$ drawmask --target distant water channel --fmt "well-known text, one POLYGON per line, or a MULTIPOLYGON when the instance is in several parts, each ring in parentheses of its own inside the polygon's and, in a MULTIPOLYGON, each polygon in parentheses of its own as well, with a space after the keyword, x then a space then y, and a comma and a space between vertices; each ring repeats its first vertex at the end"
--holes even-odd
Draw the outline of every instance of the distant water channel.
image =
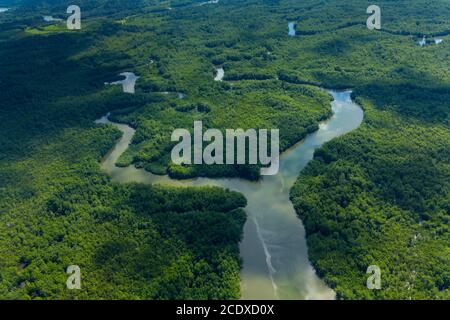
POLYGON ((296 36, 295 23, 293 22, 289 22, 288 25, 288 35, 291 36, 296 36))

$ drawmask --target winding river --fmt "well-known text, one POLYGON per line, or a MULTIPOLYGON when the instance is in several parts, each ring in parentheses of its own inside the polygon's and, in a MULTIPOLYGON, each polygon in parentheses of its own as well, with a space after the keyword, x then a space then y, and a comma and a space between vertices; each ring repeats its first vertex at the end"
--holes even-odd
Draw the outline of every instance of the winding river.
MULTIPOLYGON (((297 216, 289 199, 289 193, 299 173, 313 157, 315 150, 321 147, 324 143, 355 129, 360 125, 363 119, 363 110, 351 100, 351 91, 328 91, 334 98, 332 105, 333 117, 319 125, 319 130, 309 135, 303 140, 281 155, 280 172, 275 176, 266 176, 261 181, 253 182, 242 179, 218 179, 200 178, 189 180, 173 180, 167 176, 159 176, 133 166, 122 168, 115 165, 121 154, 127 150, 136 131, 127 125, 113 122, 108 119, 109 114, 96 121, 96 123, 113 125, 123 132, 123 135, 113 148, 104 158, 101 164, 102 169, 110 175, 114 181, 123 183, 132 182, 147 184, 158 184, 189 187, 196 186, 217 186, 241 192, 249 202, 245 209, 248 218, 244 228, 244 236, 239 248, 243 263, 241 274, 241 287, 242 299, 264 300, 269 299, 335 299, 335 294, 316 274, 314 269, 309 261, 304 228, 301 221, 297 216)), ((133 83, 134 77, 127 77, 133 83)))

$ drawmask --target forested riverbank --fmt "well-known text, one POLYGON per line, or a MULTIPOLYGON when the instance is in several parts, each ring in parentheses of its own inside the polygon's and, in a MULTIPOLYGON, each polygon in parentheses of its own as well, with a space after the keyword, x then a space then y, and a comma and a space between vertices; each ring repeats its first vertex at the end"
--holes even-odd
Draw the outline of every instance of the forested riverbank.
POLYGON ((411 91, 410 87, 395 92, 397 99, 388 94, 392 89, 376 91, 359 90, 354 92, 365 111, 365 123, 357 131, 329 143, 317 153, 315 158, 302 173, 291 193, 291 199, 307 231, 310 256, 319 274, 337 291, 339 298, 350 299, 370 298, 385 299, 448 299, 449 260, 446 252, 449 244, 448 221, 449 148, 450 134, 441 107, 447 105, 450 97, 447 91, 411 91), (366 286, 368 265, 378 265, 382 273, 382 290, 370 291, 366 286))
POLYGON ((448 34, 439 45, 418 46, 417 34, 438 35, 450 29, 448 2, 444 1, 380 1, 385 32, 371 31, 365 27, 367 1, 223 0, 216 4, 197 6, 201 1, 171 1, 171 11, 163 1, 80 1, 83 12, 82 30, 66 31, 64 23, 43 21, 44 14, 65 19, 68 1, 36 1, 33 7, 21 7, 24 1, 4 2, 11 9, 0 14, 0 118, 3 128, 0 142, 0 298, 68 298, 161 299, 178 298, 239 299, 239 244, 245 219, 243 195, 219 189, 181 189, 116 184, 100 170, 100 161, 121 135, 114 127, 96 125, 92 122, 112 109, 114 118, 137 129, 129 150, 118 160, 121 166, 132 164, 156 173, 170 173, 178 177, 226 176, 256 179, 255 168, 174 167, 168 161, 172 128, 191 128, 194 120, 202 120, 209 128, 264 128, 279 127, 284 150, 316 128, 319 121, 329 116, 329 95, 311 85, 338 88, 354 88, 354 97, 365 110, 364 124, 359 129, 324 146, 297 181, 290 197, 307 230, 310 258, 319 273, 340 298, 449 299, 448 255, 449 137, 450 40, 448 34), (83 291, 76 292, 65 289, 66 267, 78 263, 82 269, 83 291), (107 86, 103 83, 117 81, 121 72, 134 72, 139 77, 134 95, 122 93, 120 86, 107 86), (366 268, 375 263, 382 270, 382 290, 372 292, 365 287, 366 268), (224 81, 214 81, 218 67, 225 69, 224 81), (296 36, 289 36, 288 22, 295 23, 296 36), (184 99, 163 92, 183 92, 184 99))

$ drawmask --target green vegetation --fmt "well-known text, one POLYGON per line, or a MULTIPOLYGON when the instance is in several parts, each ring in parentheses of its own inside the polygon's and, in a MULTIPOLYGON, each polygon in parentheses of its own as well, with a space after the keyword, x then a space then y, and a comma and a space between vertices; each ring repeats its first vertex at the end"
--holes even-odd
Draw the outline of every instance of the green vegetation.
POLYGON ((66 27, 65 25, 47 25, 49 26, 44 26, 40 28, 32 29, 34 28, 27 28, 26 31, 27 32, 31 34, 37 34, 35 35, 42 34, 48 34, 62 32, 69 32, 66 27))
POLYGON ((132 163, 155 173, 165 174, 167 166, 169 175, 178 178, 186 178, 196 176, 218 177, 223 176, 243 176, 253 180, 259 178, 259 171, 257 167, 239 165, 233 166, 210 166, 206 165, 185 167, 170 165, 170 153, 174 144, 170 142, 170 136, 175 128, 185 128, 192 131, 194 121, 202 120, 204 128, 245 128, 283 128, 281 135, 280 148, 284 150, 303 138, 306 134, 315 130, 315 124, 329 114, 329 106, 330 100, 326 93, 316 88, 291 85, 272 81, 260 83, 236 84, 230 89, 229 84, 220 84, 218 89, 211 89, 215 96, 220 95, 220 100, 205 94, 202 99, 192 97, 188 94, 188 98, 181 100, 175 98, 167 102, 160 100, 149 103, 135 111, 124 114, 114 114, 112 118, 119 122, 127 123, 137 129, 131 146, 119 161, 120 165, 126 166, 132 163))
POLYGON ((365 110, 365 123, 355 132, 329 143, 317 153, 314 161, 309 164, 291 192, 292 201, 307 230, 310 256, 318 271, 337 292, 340 298, 350 299, 361 298, 394 299, 449 299, 449 267, 450 257, 448 253, 449 235, 449 188, 450 130, 444 122, 446 114, 439 111, 450 99, 449 91, 421 91, 406 87, 395 89, 395 96, 392 88, 360 89, 356 93, 365 110), (369 265, 378 265, 382 272, 382 290, 371 291, 366 289, 366 270, 369 265))
POLYGON ((127 123, 137 130, 131 146, 121 158, 119 165, 133 164, 153 172, 183 178, 197 176, 238 176, 254 179, 259 177, 254 167, 207 166, 176 167, 169 164, 170 134, 174 128, 192 128, 193 120, 202 120, 207 128, 279 128, 284 150, 316 128, 318 122, 329 115, 329 96, 314 85, 337 88, 354 88, 354 96, 365 109, 365 123, 355 132, 328 143, 302 173, 290 196, 307 230, 310 257, 320 276, 343 298, 418 298, 449 299, 449 158, 450 24, 447 0, 379 1, 383 17, 382 31, 369 31, 365 26, 367 1, 221 0, 219 4, 196 7, 197 1, 182 0, 168 1, 115 1, 111 0, 79 1, 83 14, 82 30, 62 32, 60 26, 43 22, 42 14, 64 17, 68 0, 6 2, 16 8, 0 15, 0 120, 3 128, 0 138, 0 297, 30 299, 51 298, 200 299, 239 298, 239 262, 238 246, 245 217, 243 196, 220 189, 182 189, 115 184, 98 168, 101 157, 113 146, 120 133, 112 127, 94 125, 93 120, 113 110, 112 119, 127 123), (118 86, 103 86, 125 70, 139 74, 135 95, 123 94, 118 86), (65 268, 71 264, 81 265, 84 289, 76 293, 65 288, 65 268), (365 287, 367 265, 378 264, 382 271, 382 290, 372 292, 365 287), (417 46, 417 37, 438 35, 445 40, 439 45, 417 46), (217 67, 225 68, 225 82, 212 81, 217 67), (287 36, 287 21, 295 21, 298 37, 287 36), (186 93, 186 99, 179 99, 177 92, 186 93))

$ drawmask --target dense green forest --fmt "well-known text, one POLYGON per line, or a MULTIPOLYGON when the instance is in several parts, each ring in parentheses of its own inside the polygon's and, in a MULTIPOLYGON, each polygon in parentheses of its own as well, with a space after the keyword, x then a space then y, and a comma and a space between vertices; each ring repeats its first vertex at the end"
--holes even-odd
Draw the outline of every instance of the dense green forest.
POLYGON ((333 141, 317 152, 315 158, 302 173, 291 193, 291 199, 307 230, 310 255, 319 273, 337 292, 339 297, 347 299, 364 298, 391 299, 449 299, 449 220, 450 136, 448 125, 448 102, 450 98, 450 90, 411 91, 411 86, 399 88, 367 88, 362 88, 355 92, 365 111, 365 123, 355 132, 333 141), (365 271, 370 264, 381 267, 383 290, 367 291, 365 271), (447 104, 447 111, 441 108, 447 104))
POLYGON ((94 125, 94 120, 112 110, 112 119, 129 124, 137 130, 131 145, 118 165, 136 165, 152 172, 184 178, 198 176, 236 176, 258 179, 256 168, 244 166, 206 166, 176 167, 169 162, 171 132, 175 128, 192 128, 193 120, 201 120, 210 128, 280 128, 282 150, 286 149, 317 128, 317 123, 330 115, 330 97, 316 86, 354 89, 353 96, 365 110, 365 121, 357 131, 326 144, 302 173, 290 196, 307 232, 310 258, 321 277, 344 299, 380 298, 449 299, 450 263, 448 223, 450 172, 449 156, 450 68, 450 9, 446 0, 377 1, 382 8, 382 31, 370 31, 365 27, 367 1, 275 0, 221 0, 218 4, 198 6, 202 1, 111 0, 79 1, 82 12, 82 30, 68 31, 63 22, 44 22, 43 14, 65 19, 68 1, 0 1, 9 11, 0 13, 0 118, 3 133, 0 137, 0 297, 10 299, 74 298, 177 299, 239 299, 239 243, 245 218, 245 200, 241 194, 215 188, 183 189, 113 183, 100 169, 99 163, 121 134, 114 127, 94 125), (140 75, 134 95, 124 94, 119 86, 103 86, 128 70, 140 75), (65 268, 72 263, 82 267, 83 291, 70 291, 65 288, 65 268), (383 290, 371 291, 365 287, 366 269, 371 263, 381 267, 383 290), (443 38, 444 42, 420 47, 417 42, 422 36, 443 38), (298 36, 288 37, 287 22, 294 21, 298 36), (225 69, 224 81, 212 81, 219 66, 225 69))
POLYGON ((247 201, 241 195, 216 188, 181 189, 114 184, 99 168, 99 160, 112 146, 121 133, 111 127, 97 126, 93 121, 108 110, 138 105, 143 101, 152 101, 154 97, 126 96, 114 88, 103 88, 103 81, 117 72, 117 65, 100 67, 94 60, 73 57, 93 45, 95 34, 89 34, 90 40, 73 33, 44 36, 29 36, 26 31, 17 32, 14 28, 21 28, 23 21, 12 21, 9 29, 1 29, 0 70, 1 103, 0 116, 2 123, 0 173, 0 297, 10 299, 82 299, 87 298, 138 299, 234 299, 239 297, 239 273, 240 267, 238 242, 241 238, 245 215, 242 209, 247 201), (83 291, 71 291, 66 288, 66 268, 72 264, 80 265, 83 291), (8 38, 12 32, 15 38, 8 38))

